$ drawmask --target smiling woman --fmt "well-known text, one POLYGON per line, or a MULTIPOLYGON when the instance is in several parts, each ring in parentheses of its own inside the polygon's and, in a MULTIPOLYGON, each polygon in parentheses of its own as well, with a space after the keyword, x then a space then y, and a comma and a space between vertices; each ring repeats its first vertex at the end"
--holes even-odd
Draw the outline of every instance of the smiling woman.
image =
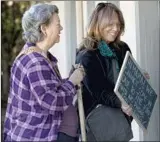
POLYGON ((48 51, 54 44, 59 42, 60 38, 60 32, 63 28, 60 24, 60 20, 58 15, 59 11, 56 5, 43 4, 39 4, 33 5, 25 12, 22 19, 23 37, 26 43, 19 54, 14 61, 11 69, 10 90, 7 107, 6 116, 4 124, 4 141, 52 141, 57 140, 57 137, 64 112, 70 106, 72 106, 73 99, 76 94, 76 87, 82 80, 84 75, 83 68, 79 68, 75 69, 71 75, 66 79, 62 79, 57 66, 57 59, 48 51))
POLYGON ((87 29, 87 35, 82 42, 79 50, 77 56, 76 63, 81 63, 85 70, 86 75, 83 80, 83 84, 82 93, 83 97, 85 114, 87 123, 87 137, 88 141, 129 141, 133 137, 131 127, 132 115, 131 117, 132 109, 128 105, 126 106, 120 101, 114 92, 114 87, 121 67, 125 56, 126 51, 131 51, 127 44, 119 39, 124 31, 125 25, 124 19, 121 11, 114 4, 110 3, 98 3, 91 16, 89 22, 87 29), (116 108, 117 111, 112 111, 112 113, 108 114, 108 120, 103 114, 103 108, 107 108, 107 107, 111 109, 116 108), (126 116, 122 120, 121 116, 126 116), (102 111, 97 112, 101 109, 102 111))
POLYGON ((102 32, 101 30, 102 34, 102 38, 108 43, 113 42, 116 38, 118 35, 120 31, 121 25, 119 21, 119 19, 117 13, 113 12, 113 14, 109 23, 109 24, 106 25, 107 21, 104 21, 104 22, 106 26, 103 30, 102 32))
MULTIPOLYGON (((47 37, 46 42, 48 45, 48 47, 52 47, 54 44, 59 42, 60 38, 60 31, 63 30, 62 26, 60 24, 60 20, 58 14, 54 14, 53 16, 52 14, 51 21, 52 21, 46 28, 46 25, 42 25, 41 27, 41 31, 45 34, 43 35, 48 35, 48 39, 47 37)), ((48 48, 47 50, 49 50, 48 48)))

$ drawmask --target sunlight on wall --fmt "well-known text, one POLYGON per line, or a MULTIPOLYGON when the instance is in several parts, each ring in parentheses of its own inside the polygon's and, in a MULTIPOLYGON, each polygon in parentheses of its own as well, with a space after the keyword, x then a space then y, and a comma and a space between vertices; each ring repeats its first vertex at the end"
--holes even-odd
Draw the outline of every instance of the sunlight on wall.
POLYGON ((58 65, 60 72, 62 76, 63 77, 67 77, 68 73, 67 75, 67 62, 66 57, 67 59, 66 52, 66 44, 65 37, 66 31, 64 27, 65 27, 65 20, 66 20, 64 16, 64 10, 65 2, 63 1, 52 1, 51 3, 56 5, 59 9, 59 15, 61 24, 63 28, 63 30, 61 32, 60 38, 60 42, 54 45, 50 50, 50 51, 58 60, 58 65))
POLYGON ((135 2, 133 1, 120 1, 120 7, 124 17, 126 26, 125 28, 125 32, 123 36, 122 35, 122 40, 124 40, 129 46, 132 52, 134 58, 136 59, 136 51, 137 53, 136 48, 136 32, 135 17, 135 2))
MULTIPOLYGON (((136 60, 137 55, 136 57, 136 32, 135 17, 136 19, 135 10, 135 1, 120 1, 120 8, 123 14, 125 22, 126 27, 125 28, 125 32, 121 39, 127 43, 131 50, 133 56, 136 60)), ((135 120, 134 119, 132 123, 132 127, 134 138, 130 141, 138 141, 140 140, 139 131, 140 128, 135 120)))

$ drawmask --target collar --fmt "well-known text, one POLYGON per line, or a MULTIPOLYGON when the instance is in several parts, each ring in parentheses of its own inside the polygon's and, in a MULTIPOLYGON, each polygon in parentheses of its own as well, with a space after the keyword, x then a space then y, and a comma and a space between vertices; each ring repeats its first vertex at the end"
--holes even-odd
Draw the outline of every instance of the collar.
MULTIPOLYGON (((47 58, 48 58, 57 63, 59 61, 56 59, 57 58, 53 56, 49 51, 45 52, 42 50, 42 55, 47 58)), ((28 48, 32 46, 36 46, 36 44, 34 43, 26 42, 26 43, 23 48, 24 49, 28 48)))

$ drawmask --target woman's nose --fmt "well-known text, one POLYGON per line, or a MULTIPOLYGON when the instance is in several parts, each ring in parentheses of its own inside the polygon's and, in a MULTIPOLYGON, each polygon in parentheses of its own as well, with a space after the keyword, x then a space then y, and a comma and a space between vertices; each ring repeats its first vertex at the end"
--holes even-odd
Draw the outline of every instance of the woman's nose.
POLYGON ((112 28, 116 31, 118 31, 120 28, 118 24, 114 24, 112 28))
POLYGON ((64 27, 60 26, 60 31, 64 29, 62 28, 64 27))

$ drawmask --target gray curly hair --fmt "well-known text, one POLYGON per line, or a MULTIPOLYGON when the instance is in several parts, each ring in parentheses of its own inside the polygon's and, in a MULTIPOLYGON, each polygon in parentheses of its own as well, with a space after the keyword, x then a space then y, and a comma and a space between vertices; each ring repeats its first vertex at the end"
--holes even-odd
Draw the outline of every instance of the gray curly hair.
POLYGON ((31 6, 31 8, 25 12, 22 18, 23 37, 23 38, 26 42, 35 43, 43 40, 43 36, 44 36, 40 29, 40 27, 42 24, 49 25, 51 21, 51 18, 54 13, 59 13, 57 6, 43 3, 39 4, 41 3, 31 6))

